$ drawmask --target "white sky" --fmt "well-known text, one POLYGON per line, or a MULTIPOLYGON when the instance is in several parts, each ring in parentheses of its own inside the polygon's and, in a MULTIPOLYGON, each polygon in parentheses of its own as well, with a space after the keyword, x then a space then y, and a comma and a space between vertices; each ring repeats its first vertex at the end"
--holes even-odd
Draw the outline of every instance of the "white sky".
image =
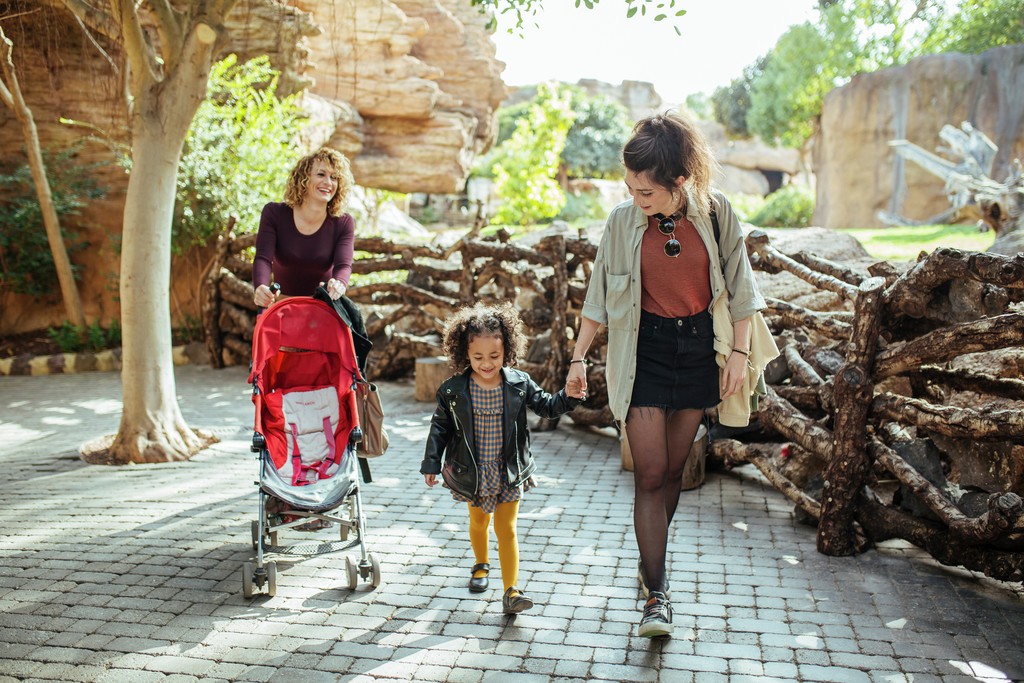
POLYGON ((572 83, 587 77, 616 85, 624 80, 651 81, 667 106, 681 104, 689 93, 701 92, 710 93, 741 75, 743 68, 771 49, 780 35, 793 25, 816 19, 817 0, 677 0, 676 7, 688 10, 683 17, 655 22, 651 16, 626 18, 626 0, 603 0, 590 11, 582 4, 578 10, 573 0, 546 0, 534 23, 525 21, 521 37, 505 32, 512 22, 508 14, 499 18, 499 28, 492 37, 497 46, 497 58, 507 64, 501 78, 510 86, 529 85, 552 79, 572 83), (683 35, 679 37, 671 26, 674 19, 683 35))

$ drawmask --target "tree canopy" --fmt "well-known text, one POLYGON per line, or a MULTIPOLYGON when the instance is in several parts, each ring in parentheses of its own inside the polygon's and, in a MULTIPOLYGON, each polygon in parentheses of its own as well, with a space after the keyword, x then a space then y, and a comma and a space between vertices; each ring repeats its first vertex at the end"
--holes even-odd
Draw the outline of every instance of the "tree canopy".
POLYGON ((822 3, 817 20, 794 26, 781 36, 773 50, 745 69, 742 76, 714 93, 715 116, 733 136, 747 133, 798 148, 812 133, 826 93, 847 83, 854 75, 902 64, 922 54, 956 51, 974 54, 993 47, 1024 42, 1024 0, 960 0, 958 8, 950 10, 945 0, 836 0, 822 3))

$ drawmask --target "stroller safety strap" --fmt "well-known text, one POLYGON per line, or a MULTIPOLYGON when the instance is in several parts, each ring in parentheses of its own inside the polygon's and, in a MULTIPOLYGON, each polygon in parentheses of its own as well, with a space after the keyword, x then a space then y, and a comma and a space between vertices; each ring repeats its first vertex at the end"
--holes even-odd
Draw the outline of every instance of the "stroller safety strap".
POLYGON ((329 387, 307 391, 296 391, 285 394, 282 408, 287 426, 287 437, 292 485, 301 486, 329 477, 336 471, 338 455, 336 446, 335 433, 339 418, 337 391, 329 387))

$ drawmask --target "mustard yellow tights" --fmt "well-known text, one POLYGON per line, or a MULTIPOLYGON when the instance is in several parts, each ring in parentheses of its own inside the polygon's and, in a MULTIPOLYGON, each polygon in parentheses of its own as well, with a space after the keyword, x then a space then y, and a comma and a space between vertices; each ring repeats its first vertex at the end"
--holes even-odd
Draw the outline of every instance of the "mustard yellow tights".
MULTIPOLYGON (((518 583, 519 553, 516 526, 518 513, 519 501, 498 504, 494 514, 494 528, 498 543, 498 548, 504 591, 518 583)), ((468 504, 470 520, 469 531, 471 544, 477 564, 488 563, 489 551, 489 530, 491 515, 485 512, 479 507, 468 504)), ((474 577, 479 578, 487 574, 482 571, 474 572, 474 577)))

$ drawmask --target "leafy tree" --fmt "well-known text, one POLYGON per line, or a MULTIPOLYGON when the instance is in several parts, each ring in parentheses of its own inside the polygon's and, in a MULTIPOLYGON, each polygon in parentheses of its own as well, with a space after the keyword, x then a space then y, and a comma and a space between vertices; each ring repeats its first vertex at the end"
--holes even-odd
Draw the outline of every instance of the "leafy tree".
POLYGON ((962 2, 957 11, 948 13, 940 23, 936 31, 925 41, 924 52, 959 52, 969 54, 976 54, 994 47, 1024 43, 1024 0, 972 0, 968 2, 962 2))
POLYGON ((747 118, 747 129, 767 140, 778 140, 789 146, 799 147, 813 131, 813 121, 820 113, 824 95, 832 89, 844 84, 856 74, 904 63, 911 58, 920 54, 926 38, 939 24, 944 3, 940 0, 839 0, 821 9, 816 25, 808 22, 790 28, 779 40, 761 76, 755 80, 751 89, 751 103, 747 118))
MULTIPOLYGON (((592 96, 578 86, 560 84, 560 89, 570 95, 569 106, 575 117, 560 155, 560 166, 571 177, 622 178, 621 150, 631 132, 631 122, 625 109, 617 101, 603 95, 592 96)), ((534 87, 534 95, 532 99, 498 109, 498 132, 495 146, 490 153, 478 159, 474 172, 478 176, 494 177, 494 165, 502 153, 501 146, 511 138, 522 121, 529 119, 533 107, 542 101, 544 96, 534 87)))
POLYGON ((706 93, 701 92, 688 95, 685 100, 685 106, 695 117, 701 120, 710 120, 714 119, 714 107, 710 97, 706 93))
POLYGON ((571 93, 555 84, 542 84, 538 89, 538 96, 530 105, 528 116, 519 119, 515 131, 496 151, 494 159, 495 192, 504 200, 493 219, 499 223, 523 224, 556 216, 565 203, 565 196, 556 180, 561 155, 569 129, 574 118, 570 105, 571 93))
POLYGON ((748 131, 767 141, 777 140, 787 146, 798 147, 813 133, 813 119, 820 113, 822 98, 835 84, 835 76, 827 72, 824 58, 830 46, 816 28, 808 22, 789 29, 779 40, 763 73, 752 85, 750 92, 750 105, 746 119, 748 131))
POLYGON ((33 112, 24 99, 13 58, 13 44, 0 25, 0 95, 0 99, 20 123, 39 204, 41 216, 51 253, 51 259, 62 294, 65 310, 70 320, 79 325, 85 325, 85 316, 59 219, 57 209, 54 203, 33 112))
POLYGON ((254 232, 264 203, 280 198, 295 155, 295 143, 299 135, 302 116, 293 96, 277 98, 278 75, 264 55, 239 65, 235 55, 230 55, 212 67, 206 98, 199 107, 187 137, 178 175, 175 220, 172 230, 173 248, 179 253, 194 245, 204 244, 221 232, 229 214, 236 214, 241 231, 254 232))
POLYGON ((621 178, 623 174, 620 153, 630 134, 631 125, 628 113, 620 103, 603 95, 590 97, 580 88, 572 88, 570 106, 576 117, 569 129, 561 156, 561 160, 570 177, 607 178, 621 178))
POLYGON ((750 133, 747 122, 747 117, 751 104, 751 92, 753 85, 763 73, 770 59, 770 53, 744 68, 741 78, 732 80, 729 86, 720 87, 712 94, 711 99, 715 120, 723 125, 728 135, 736 137, 749 137, 750 133))

